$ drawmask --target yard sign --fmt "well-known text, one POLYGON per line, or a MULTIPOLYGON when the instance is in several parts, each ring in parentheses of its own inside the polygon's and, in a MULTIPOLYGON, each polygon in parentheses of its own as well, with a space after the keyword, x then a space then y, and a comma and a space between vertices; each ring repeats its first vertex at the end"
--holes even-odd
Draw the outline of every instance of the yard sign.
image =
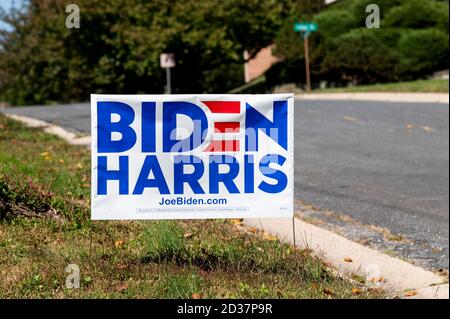
POLYGON ((275 94, 271 95, 91 95, 92 139, 92 219, 175 219, 293 217, 293 111, 294 94, 275 94))

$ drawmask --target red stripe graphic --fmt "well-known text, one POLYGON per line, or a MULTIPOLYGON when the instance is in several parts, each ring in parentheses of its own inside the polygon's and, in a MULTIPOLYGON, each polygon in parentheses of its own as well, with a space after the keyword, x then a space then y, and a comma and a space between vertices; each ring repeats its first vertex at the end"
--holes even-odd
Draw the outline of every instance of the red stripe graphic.
POLYGON ((240 113, 240 101, 205 101, 201 102, 203 103, 209 108, 212 113, 240 113))
POLYGON ((238 122, 214 122, 215 132, 222 133, 239 133, 240 127, 240 123, 238 122))
POLYGON ((212 140, 208 147, 203 151, 208 152, 235 152, 239 151, 240 145, 239 140, 212 140))

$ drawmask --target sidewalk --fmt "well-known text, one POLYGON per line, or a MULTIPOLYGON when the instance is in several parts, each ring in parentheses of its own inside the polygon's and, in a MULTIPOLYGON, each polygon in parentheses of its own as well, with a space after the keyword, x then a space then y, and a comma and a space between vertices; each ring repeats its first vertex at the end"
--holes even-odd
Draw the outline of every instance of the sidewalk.
POLYGON ((449 94, 443 93, 388 93, 376 92, 370 93, 362 92, 354 93, 318 93, 300 94, 296 94, 296 99, 302 100, 352 100, 369 101, 392 102, 421 103, 430 103, 449 104, 449 94))
MULTIPOLYGON (((366 284, 381 288, 401 298, 438 299, 449 299, 449 286, 444 277, 383 253, 349 240, 335 233, 295 218, 296 247, 311 249, 316 256, 329 263, 341 274, 351 277, 355 275, 365 278, 366 284)), ((282 241, 293 244, 293 220, 288 218, 270 219, 244 219, 244 225, 259 229, 278 237, 282 241)))

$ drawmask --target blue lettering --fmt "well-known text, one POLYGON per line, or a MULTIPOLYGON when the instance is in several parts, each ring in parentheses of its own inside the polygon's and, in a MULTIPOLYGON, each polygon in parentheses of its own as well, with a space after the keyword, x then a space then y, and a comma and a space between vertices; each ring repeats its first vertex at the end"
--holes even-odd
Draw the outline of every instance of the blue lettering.
POLYGON ((279 193, 283 191, 286 187, 288 182, 287 177, 284 172, 274 169, 269 166, 271 163, 275 163, 281 166, 286 162, 286 158, 280 155, 272 154, 268 154, 263 157, 259 165, 260 171, 264 176, 269 177, 277 181, 277 184, 270 184, 264 181, 259 184, 258 188, 263 191, 267 193, 279 193))
POLYGON ((245 137, 246 151, 258 151, 258 138, 259 130, 263 129, 267 135, 287 151, 287 144, 288 110, 287 101, 275 101, 273 109, 273 122, 272 122, 259 112, 247 103, 246 106, 246 130, 250 129, 254 130, 254 140, 250 139, 251 135, 247 134, 245 137))
POLYGON ((188 156, 176 155, 174 158, 174 194, 184 194, 184 183, 188 183, 191 188, 195 194, 204 194, 204 191, 200 185, 198 180, 203 176, 204 170, 203 162, 198 157, 194 156, 188 156), (184 165, 192 165, 194 169, 193 173, 187 174, 184 171, 184 165))
POLYGON ((119 170, 107 170, 107 156, 99 156, 98 161, 97 174, 98 172, 97 181, 97 195, 107 195, 107 180, 119 180, 119 195, 127 195, 129 191, 128 164, 128 156, 119 156, 119 170))
POLYGON ((162 171, 157 158, 155 155, 145 157, 144 163, 134 190, 132 195, 138 195, 143 194, 144 189, 147 188, 154 187, 158 188, 160 194, 170 194, 170 192, 166 182, 162 171), (148 179, 149 173, 153 171, 154 179, 148 179))
POLYGON ((143 102, 142 105, 142 152, 155 152, 156 150, 156 108, 156 102, 143 102))
POLYGON ((209 185, 211 194, 219 194, 219 183, 223 183, 226 188, 230 194, 235 193, 240 193, 234 182, 234 178, 235 179, 239 173, 239 165, 237 161, 233 156, 227 155, 213 155, 209 157, 209 185), (224 165, 222 164, 228 165, 229 169, 228 173, 219 173, 219 165, 224 165))
POLYGON ((163 107, 163 152, 184 152, 192 150, 198 147, 204 142, 206 135, 204 133, 208 128, 207 117, 200 107, 192 103, 186 102, 164 102, 163 107), (176 129, 176 120, 177 114, 182 114, 190 117, 193 122, 194 128, 191 136, 185 139, 179 140, 173 135, 176 129))
POLYGON ((125 103, 117 102, 97 102, 97 127, 98 153, 110 153, 123 152, 133 147, 136 142, 136 134, 130 126, 134 120, 135 114, 133 108, 125 103), (112 140, 112 132, 117 132, 121 134, 121 139, 116 141, 112 140), (117 122, 111 123, 111 114, 116 114, 120 116, 120 120, 117 122))

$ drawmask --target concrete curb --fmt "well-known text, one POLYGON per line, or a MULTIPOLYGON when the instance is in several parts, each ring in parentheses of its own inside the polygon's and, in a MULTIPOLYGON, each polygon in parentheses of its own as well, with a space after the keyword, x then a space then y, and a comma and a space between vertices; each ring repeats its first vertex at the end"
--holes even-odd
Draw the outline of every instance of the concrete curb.
MULTIPOLYGON (((401 260, 349 240, 328 230, 309 224, 295 217, 296 243, 297 247, 311 249, 316 255, 334 267, 341 273, 347 275, 356 274, 365 278, 367 282, 380 287, 390 292, 395 296, 404 297, 408 295, 417 298, 430 298, 449 299, 449 293, 448 284, 444 285, 445 278, 401 260)), ((293 244, 292 219, 244 219, 244 225, 257 228, 276 236, 284 242, 293 244)))
MULTIPOLYGON (((356 274, 365 277, 367 281, 390 291, 395 295, 404 296, 405 291, 412 292, 409 298, 435 299, 449 299, 449 285, 444 282, 444 278, 426 270, 349 240, 328 230, 307 223, 295 217, 296 243, 298 247, 311 249, 320 258, 334 266, 340 273, 349 274, 356 274)), ((27 117, 8 114, 5 115, 30 127, 38 127, 50 134, 56 135, 71 144, 90 147, 91 136, 79 137, 74 133, 43 121, 27 117)), ((244 219, 244 226, 257 228, 277 236, 282 241, 293 244, 292 219, 244 219)))
POLYGON ((78 145, 87 146, 85 147, 90 147, 91 140, 91 136, 87 136, 79 137, 76 133, 70 132, 59 126, 48 123, 44 121, 28 117, 11 114, 2 113, 6 116, 22 123, 29 127, 42 128, 44 132, 57 136, 61 138, 71 144, 78 145))
POLYGON ((425 103, 449 104, 449 94, 441 93, 386 93, 376 92, 370 93, 361 92, 359 93, 322 93, 300 94, 296 94, 296 99, 301 100, 353 100, 368 101, 391 102, 425 103))

